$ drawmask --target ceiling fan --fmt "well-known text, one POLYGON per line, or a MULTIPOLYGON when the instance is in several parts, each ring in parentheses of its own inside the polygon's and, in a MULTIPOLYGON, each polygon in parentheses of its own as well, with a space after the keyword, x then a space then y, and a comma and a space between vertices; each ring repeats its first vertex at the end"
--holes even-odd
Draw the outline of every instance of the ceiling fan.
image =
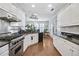
POLYGON ((34 19, 38 19, 38 16, 36 14, 32 14, 29 18, 34 19))

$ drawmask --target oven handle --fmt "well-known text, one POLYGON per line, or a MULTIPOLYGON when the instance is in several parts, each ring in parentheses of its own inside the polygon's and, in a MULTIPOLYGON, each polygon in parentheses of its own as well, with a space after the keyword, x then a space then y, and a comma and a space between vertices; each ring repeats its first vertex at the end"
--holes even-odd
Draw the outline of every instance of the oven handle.
POLYGON ((20 41, 12 47, 11 45, 10 48, 11 50, 15 48, 15 47, 19 45, 23 45, 23 40, 20 41))

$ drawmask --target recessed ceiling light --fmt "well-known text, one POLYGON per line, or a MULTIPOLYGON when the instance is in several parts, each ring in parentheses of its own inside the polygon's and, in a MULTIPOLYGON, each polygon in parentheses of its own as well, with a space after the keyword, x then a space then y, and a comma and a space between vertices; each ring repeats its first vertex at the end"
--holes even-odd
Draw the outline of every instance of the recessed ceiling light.
POLYGON ((52 4, 49 4, 48 7, 52 7, 52 4))
POLYGON ((53 8, 50 10, 53 11, 55 9, 53 8))
POLYGON ((34 8, 35 6, 33 3, 32 7, 34 8))

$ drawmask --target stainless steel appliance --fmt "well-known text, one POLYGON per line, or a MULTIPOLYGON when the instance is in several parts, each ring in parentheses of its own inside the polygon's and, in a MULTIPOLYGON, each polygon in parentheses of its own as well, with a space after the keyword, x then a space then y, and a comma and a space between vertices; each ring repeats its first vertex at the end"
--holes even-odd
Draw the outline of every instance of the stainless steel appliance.
POLYGON ((24 36, 21 36, 17 38, 12 40, 11 41, 9 45, 9 55, 12 56, 22 56, 23 54, 23 42, 24 36))

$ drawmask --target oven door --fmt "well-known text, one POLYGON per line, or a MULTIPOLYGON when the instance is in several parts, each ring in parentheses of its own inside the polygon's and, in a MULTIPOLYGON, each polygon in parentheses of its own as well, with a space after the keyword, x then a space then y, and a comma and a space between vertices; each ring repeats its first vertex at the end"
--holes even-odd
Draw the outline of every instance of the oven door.
POLYGON ((10 51, 9 55, 12 56, 22 56, 23 54, 23 41, 22 40, 20 41, 12 48, 10 48, 9 53, 10 51))

